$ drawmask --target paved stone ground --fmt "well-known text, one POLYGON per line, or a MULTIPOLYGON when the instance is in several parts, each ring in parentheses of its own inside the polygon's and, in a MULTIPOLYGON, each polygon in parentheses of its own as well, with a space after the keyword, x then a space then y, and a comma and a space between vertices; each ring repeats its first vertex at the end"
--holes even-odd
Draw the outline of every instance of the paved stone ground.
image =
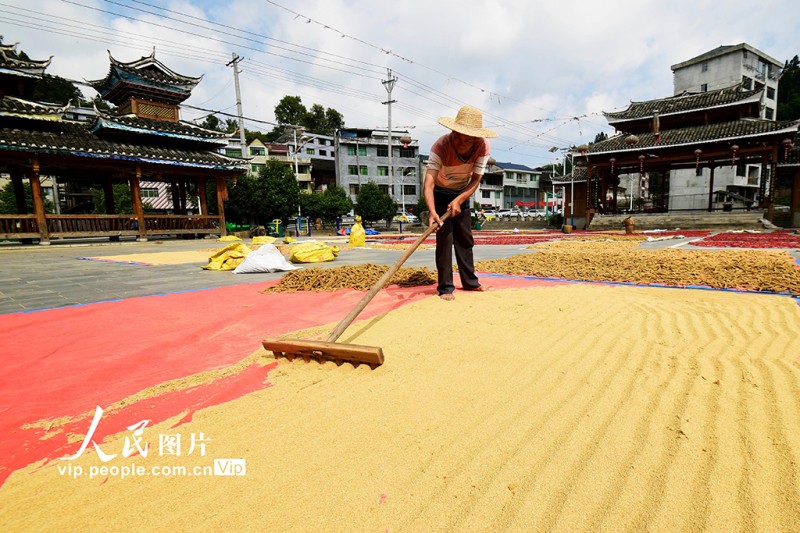
MULTIPOLYGON (((38 310, 134 297, 195 290, 249 283, 260 283, 280 278, 283 273, 239 274, 203 270, 200 263, 154 266, 81 260, 78 258, 115 255, 189 251, 220 248, 227 244, 211 239, 190 240, 170 239, 140 243, 133 240, 111 243, 106 239, 76 241, 55 241, 51 246, 0 244, 0 314, 38 310)), ((335 261, 311 265, 328 268, 369 263, 391 265, 403 254, 404 250, 385 250, 365 248, 344 250, 335 261)), ((475 260, 495 259, 531 252, 526 245, 492 245, 474 247, 475 260)), ((433 248, 417 250, 403 266, 435 268, 433 248)), ((674 239, 642 244, 642 247, 653 249, 683 246, 691 248, 690 239, 674 239)), ((343 237, 317 237, 332 244, 346 245, 347 239, 343 237)), ((788 251, 800 262, 800 250, 788 251)), ((414 235, 404 234, 412 243, 414 235)))
MULTIPOLYGON (((0 244, 0 314, 37 310, 127 298, 268 281, 280 278, 283 273, 241 274, 203 270, 200 263, 154 266, 82 260, 78 258, 116 255, 187 251, 221 248, 227 244, 212 239, 192 240, 170 239, 141 243, 131 240, 110 244, 106 238, 69 243, 55 241, 49 246, 0 244)), ((308 266, 331 267, 369 263, 392 265, 402 254, 404 250, 349 249, 342 252, 334 262, 316 264, 308 266)), ((476 260, 506 257, 524 251, 524 246, 483 246, 474 248, 476 260)), ((433 249, 421 249, 412 255, 403 266, 435 268, 433 249)), ((326 242, 346 246, 346 238, 325 238, 326 242)))

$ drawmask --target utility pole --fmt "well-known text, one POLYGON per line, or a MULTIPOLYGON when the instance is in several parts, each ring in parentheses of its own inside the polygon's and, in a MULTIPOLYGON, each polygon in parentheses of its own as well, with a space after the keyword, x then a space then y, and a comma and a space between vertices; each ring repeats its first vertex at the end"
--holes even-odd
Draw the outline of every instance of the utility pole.
POLYGON ((242 153, 242 157, 246 158, 245 149, 246 151, 246 144, 244 122, 238 73, 239 74, 238 64, 243 58, 239 57, 234 51, 232 54, 232 60, 225 66, 232 66, 234 75, 236 98, 238 118, 238 124, 240 135, 240 140, 242 153))
POLYGON ((390 196, 394 201, 394 194, 392 182, 392 175, 393 171, 392 164, 392 132, 391 109, 391 104, 395 102, 392 98, 392 91, 397 79, 397 78, 392 75, 392 70, 387 68, 387 80, 382 80, 382 83, 385 87, 388 94, 388 100, 382 104, 388 105, 388 187, 390 196))

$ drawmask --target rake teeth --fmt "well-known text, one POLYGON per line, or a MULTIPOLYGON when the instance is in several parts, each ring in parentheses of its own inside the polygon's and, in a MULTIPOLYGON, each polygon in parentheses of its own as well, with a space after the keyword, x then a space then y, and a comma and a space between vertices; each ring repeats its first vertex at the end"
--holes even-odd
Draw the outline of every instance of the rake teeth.
POLYGON ((275 358, 284 357, 291 362, 296 358, 300 358, 309 363, 312 359, 320 363, 332 361, 339 366, 346 362, 352 363, 354 367, 364 363, 374 370, 384 362, 383 350, 379 347, 344 344, 324 341, 300 340, 267 338, 261 342, 265 349, 271 351, 275 358))

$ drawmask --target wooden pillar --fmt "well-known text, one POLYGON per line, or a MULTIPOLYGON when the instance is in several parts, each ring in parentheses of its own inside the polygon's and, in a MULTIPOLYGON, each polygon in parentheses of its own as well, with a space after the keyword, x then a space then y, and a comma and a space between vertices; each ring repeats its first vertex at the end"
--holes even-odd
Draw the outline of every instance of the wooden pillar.
POLYGON ((667 191, 667 177, 670 171, 671 170, 665 170, 661 175, 661 202, 662 208, 664 212, 669 212, 669 207, 666 203, 667 191))
POLYGON ((11 180, 13 184, 17 211, 18 214, 27 214, 28 210, 24 185, 23 181, 24 171, 18 167, 13 167, 10 171, 11 180))
POLYGON ((181 212, 179 213, 182 215, 188 215, 187 188, 187 181, 182 181, 178 183, 179 195, 179 200, 181 212))
POLYGON ((774 216, 775 196, 777 176, 778 146, 775 146, 769 159, 769 164, 770 174, 768 202, 767 219, 770 223, 774 223, 774 216))
POLYGON ((40 245, 50 245, 49 234, 49 230, 47 223, 42 195, 42 190, 39 175, 40 169, 38 159, 33 158, 31 167, 28 171, 28 176, 31 186, 34 210, 35 215, 40 236, 40 245))
POLYGON ((105 179, 103 183, 104 197, 106 213, 111 215, 116 214, 115 205, 114 192, 112 179, 110 177, 105 179))
POLYGON ((790 200, 790 218, 792 227, 800 227, 800 168, 797 168, 794 173, 792 184, 792 190, 790 200))
POLYGON ((180 202, 179 197, 178 186, 177 182, 173 181, 171 183, 171 194, 173 209, 173 214, 181 214, 180 202))
POLYGON ((713 212, 713 198, 714 180, 714 176, 715 166, 713 162, 710 162, 710 180, 708 198, 708 212, 713 212))
POLYGON ((131 177, 130 183, 132 200, 134 213, 137 219, 139 236, 136 240, 142 242, 147 241, 147 235, 141 197, 141 189, 140 184, 142 172, 141 171, 141 165, 137 164, 136 166, 135 175, 131 177))
POLYGON ((198 194, 200 214, 204 216, 208 216, 208 210, 207 195, 205 177, 201 177, 196 179, 198 194))
POLYGON ((224 213, 224 202, 228 197, 227 185, 224 177, 216 177, 216 182, 217 200, 219 217, 219 224, 220 236, 225 237, 227 233, 226 223, 224 213))

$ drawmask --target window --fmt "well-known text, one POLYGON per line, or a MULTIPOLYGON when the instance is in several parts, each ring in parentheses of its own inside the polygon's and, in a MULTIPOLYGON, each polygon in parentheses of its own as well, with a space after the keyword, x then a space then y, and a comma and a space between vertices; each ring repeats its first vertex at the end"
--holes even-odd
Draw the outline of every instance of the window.
POLYGON ((380 157, 388 157, 388 147, 378 146, 377 149, 377 156, 380 157))
POLYGON ((703 167, 702 167, 698 165, 696 168, 696 176, 699 177, 703 176, 703 167))
POLYGON ((356 165, 349 165, 348 168, 348 175, 357 175, 358 172, 357 169, 356 165))
POLYGON ((363 177, 364 176, 368 175, 368 170, 366 165, 361 165, 360 168, 360 173, 363 177))
POLYGON ((265 156, 266 154, 265 148, 261 147, 250 147, 250 155, 253 156, 265 156))
POLYGON ((482 190, 481 193, 482 193, 481 195, 483 199, 490 199, 491 197, 491 191, 487 190, 482 190))
POLYGON ((267 166, 263 164, 251 164, 251 172, 256 174, 260 173, 261 169, 265 168, 267 166))
POLYGON ((355 156, 356 154, 356 147, 354 146, 347 146, 347 155, 350 156, 355 156))
POLYGON ((768 99, 770 99, 774 100, 775 98, 775 88, 771 87, 767 87, 767 91, 766 94, 768 99))
POLYGON ((319 153, 320 156, 326 156, 328 155, 326 150, 320 150, 319 153))
POLYGON ((417 175, 417 169, 414 167, 406 167, 401 169, 402 176, 411 177, 416 177, 417 175))
POLYGON ((752 90, 752 79, 746 76, 742 76, 742 85, 743 89, 748 90, 752 90))
POLYGON ((357 184, 350 184, 349 187, 349 191, 351 195, 357 195, 359 192, 359 185, 357 184))
POLYGON ((377 168, 377 172, 378 176, 388 176, 388 166, 378 166, 377 168))
POLYGON ((316 153, 315 149, 313 148, 306 148, 306 154, 309 155, 315 155, 316 153))
POLYGON ((400 157, 402 157, 411 158, 416 156, 415 149, 413 148, 400 148, 399 153, 400 157))
POLYGON ((703 72, 707 72, 708 70, 708 62, 703 62, 701 66, 701 71, 703 72))
POLYGON ((702 92, 707 92, 708 88, 708 84, 706 83, 702 84, 701 83, 700 90, 702 92))
POLYGON ((388 185, 378 185, 379 188, 381 192, 385 194, 389 194, 389 190, 388 185))
POLYGON ((359 146, 358 149, 358 155, 361 156, 367 156, 367 147, 365 146, 359 146))
POLYGON ((521 173, 517 173, 516 178, 516 182, 519 184, 525 184, 526 182, 526 177, 525 175, 521 173))
POLYGON ((403 185, 402 188, 402 194, 406 196, 412 196, 416 195, 416 186, 414 185, 403 185))
POLYGON ((774 118, 774 110, 768 107, 765 110, 765 118, 771 120, 774 118))
POLYGON ((141 191, 141 198, 157 198, 159 195, 159 190, 156 188, 142 188, 141 191))
POLYGON ((744 164, 737 164, 736 167, 736 176, 743 177, 746 175, 746 165, 744 164))
POLYGON ((310 172, 310 167, 307 165, 299 165, 298 168, 298 174, 309 174, 310 172))
POLYGON ((225 155, 229 157, 233 157, 240 158, 242 157, 242 153, 241 149, 226 149, 225 151, 225 155))

